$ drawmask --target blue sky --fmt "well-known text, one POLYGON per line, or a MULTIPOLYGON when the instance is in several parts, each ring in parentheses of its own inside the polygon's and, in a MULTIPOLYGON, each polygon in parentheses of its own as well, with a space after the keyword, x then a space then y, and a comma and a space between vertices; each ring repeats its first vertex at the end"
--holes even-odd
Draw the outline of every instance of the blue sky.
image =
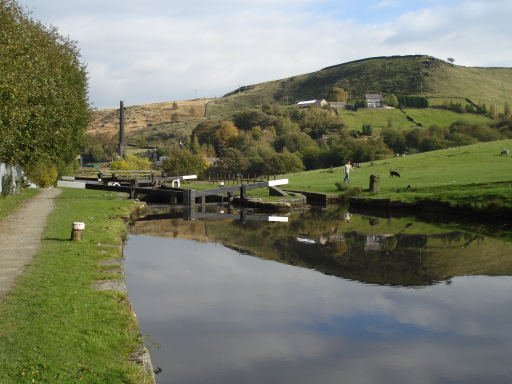
POLYGON ((215 1, 115 0, 18 0, 31 11, 34 18, 57 27, 61 33, 77 41, 90 76, 90 100, 98 108, 115 107, 121 98, 129 105, 204 97, 220 96, 242 85, 246 85, 310 72, 329 66, 367 57, 414 54, 427 54, 443 59, 454 57, 456 64, 471 66, 510 66, 512 59, 511 25, 512 5, 511 0, 412 0, 383 0, 360 2, 352 0, 219 0, 215 1))

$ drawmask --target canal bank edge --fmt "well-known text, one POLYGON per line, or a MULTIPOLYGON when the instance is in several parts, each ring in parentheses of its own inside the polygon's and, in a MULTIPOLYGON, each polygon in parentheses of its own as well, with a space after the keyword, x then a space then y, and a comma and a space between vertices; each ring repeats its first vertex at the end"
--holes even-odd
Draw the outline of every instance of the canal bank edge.
POLYGON ((348 197, 349 206, 357 211, 373 211, 377 210, 382 211, 396 212, 402 214, 409 214, 424 217, 441 216, 447 218, 475 218, 486 221, 509 221, 512 214, 512 209, 506 207, 502 207, 478 209, 467 205, 453 206, 448 203, 429 199, 425 199, 414 202, 405 202, 398 200, 358 197, 348 197))
MULTIPOLYGON (((101 291, 112 290, 126 295, 130 315, 136 320, 137 316, 131 303, 129 300, 128 295, 125 272, 124 265, 124 247, 125 235, 118 245, 114 244, 98 244, 99 246, 108 247, 119 247, 119 252, 122 257, 118 258, 112 258, 106 259, 100 262, 100 266, 104 267, 103 273, 116 276, 118 278, 110 279, 98 280, 94 282, 91 287, 94 290, 101 291)), ((145 384, 146 374, 149 376, 150 383, 156 384, 155 374, 149 351, 142 341, 136 349, 128 356, 128 360, 136 364, 140 365, 143 371, 144 379, 145 384)), ((137 202, 131 209, 130 216, 121 217, 126 225, 144 214, 146 207, 146 203, 142 202, 137 202)))

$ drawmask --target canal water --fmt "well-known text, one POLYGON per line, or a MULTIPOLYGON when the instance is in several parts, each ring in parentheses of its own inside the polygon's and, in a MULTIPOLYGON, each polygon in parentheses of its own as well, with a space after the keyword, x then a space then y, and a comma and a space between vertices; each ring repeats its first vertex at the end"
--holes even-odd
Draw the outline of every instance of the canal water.
POLYGON ((141 330, 146 337, 159 383, 512 383, 512 241, 501 239, 499 231, 487 236, 471 227, 426 223, 409 218, 394 219, 352 214, 336 206, 331 209, 316 209, 282 218, 275 218, 244 212, 194 213, 168 209, 152 213, 134 223, 125 248, 125 267, 129 297, 135 308, 141 330))

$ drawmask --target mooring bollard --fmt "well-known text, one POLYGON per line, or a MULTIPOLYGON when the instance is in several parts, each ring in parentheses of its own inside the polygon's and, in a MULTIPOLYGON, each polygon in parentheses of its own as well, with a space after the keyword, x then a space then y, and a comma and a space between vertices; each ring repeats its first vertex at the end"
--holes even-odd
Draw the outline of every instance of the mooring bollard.
POLYGON ((380 177, 377 173, 377 175, 373 174, 375 175, 370 175, 370 184, 369 186, 370 192, 375 193, 379 193, 380 191, 380 177))
POLYGON ((71 241, 82 241, 83 239, 83 234, 85 227, 85 223, 81 222, 73 222, 72 227, 71 241))

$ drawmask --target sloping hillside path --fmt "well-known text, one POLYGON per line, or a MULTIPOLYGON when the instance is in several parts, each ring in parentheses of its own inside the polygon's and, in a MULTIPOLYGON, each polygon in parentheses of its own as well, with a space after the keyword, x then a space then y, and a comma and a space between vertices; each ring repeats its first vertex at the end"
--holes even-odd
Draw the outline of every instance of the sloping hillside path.
POLYGON ((41 244, 41 238, 46 225, 47 217, 54 208, 55 204, 55 199, 62 191, 56 188, 42 190, 39 194, 27 201, 17 210, 0 222, 0 304, 8 292, 14 285, 17 276, 22 273, 25 267, 31 263, 41 244))

